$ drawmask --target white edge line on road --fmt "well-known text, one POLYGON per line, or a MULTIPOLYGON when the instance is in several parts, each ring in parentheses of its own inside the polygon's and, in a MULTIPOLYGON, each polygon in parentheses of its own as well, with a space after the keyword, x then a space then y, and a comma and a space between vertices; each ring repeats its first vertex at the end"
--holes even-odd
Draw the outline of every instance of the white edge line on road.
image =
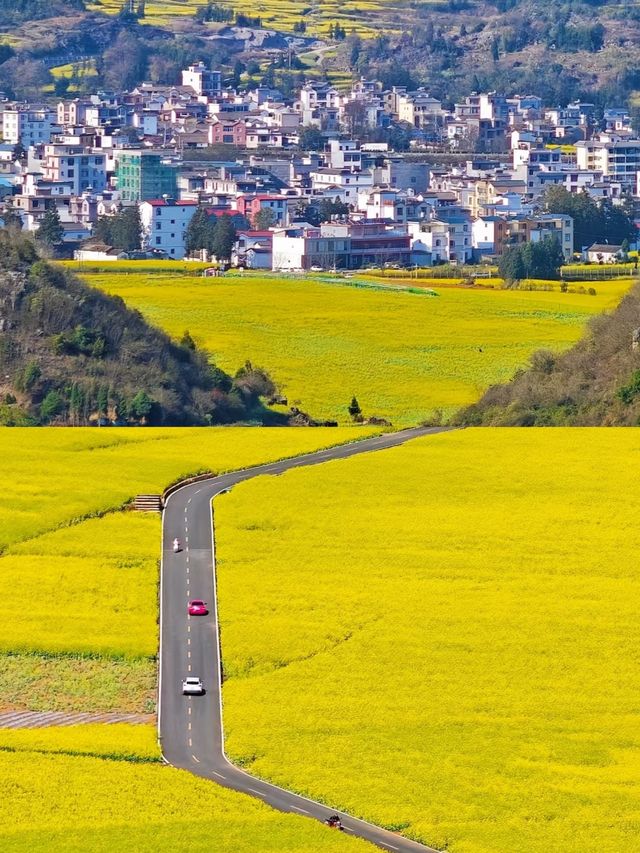
POLYGON ((159 590, 159 637, 158 660, 158 681, 157 704, 157 741, 163 760, 164 760, 161 737, 161 720, 162 704, 161 700, 162 692, 162 682, 163 620, 164 603, 163 598, 164 559, 165 514, 163 510, 161 525, 161 552, 160 567, 159 590))
MULTIPOLYGON (((234 484, 224 486, 209 497, 211 523, 212 565, 216 643, 218 651, 218 694, 220 709, 221 750, 223 758, 230 770, 243 775, 252 780, 257 778, 230 762, 224 747, 224 729, 222 713, 222 687, 220 678, 221 652, 219 634, 218 604, 215 565, 215 542, 213 518, 213 501, 215 497, 241 482, 259 475, 266 466, 253 466, 253 474, 246 475, 252 468, 212 475, 209 482, 231 475, 246 474, 234 484)), ((372 437, 370 441, 387 441, 389 435, 387 448, 397 447, 413 439, 441 433, 452 428, 412 428, 372 437)), ((159 653, 160 673, 158 681, 158 741, 160 745, 162 761, 170 765, 163 753, 160 732, 161 709, 162 643, 162 596, 160 602, 160 644, 159 653)), ((306 802, 314 807, 329 810, 328 806, 301 795, 294 794, 290 791, 272 783, 267 783, 269 787, 306 802)), ((304 467, 307 463, 303 461, 309 457, 318 458, 320 451, 312 452, 295 457, 296 462, 291 468, 304 467)), ((359 440, 337 445, 329 450, 356 448, 368 439, 359 440)), ((194 483, 186 483, 169 494, 165 502, 165 510, 169 500, 184 489, 192 487, 194 483)), ((350 820, 374 830, 381 831, 380 827, 349 815, 350 820)), ((367 450, 361 451, 354 449, 337 458, 349 458, 367 450)), ((422 850, 437 853, 434 848, 430 848, 417 842, 413 842, 422 850)), ((161 571, 160 586, 162 592, 163 574, 163 559, 161 554, 161 571)), ((218 778, 227 779, 223 774, 212 771, 218 778)), ((205 487, 201 487, 194 492, 194 496, 201 493, 205 487)), ((165 513, 163 510, 162 529, 164 533, 164 523, 165 513)), ((355 830, 344 827, 346 831, 356 834, 355 830)), ((282 462, 291 461, 283 458, 282 462)), ((192 631, 189 624, 188 632, 192 631)), ((405 840, 412 844, 410 839, 405 840)))
POLYGON ((199 759, 194 755, 192 753, 192 758, 196 763, 200 763, 200 759, 199 759))

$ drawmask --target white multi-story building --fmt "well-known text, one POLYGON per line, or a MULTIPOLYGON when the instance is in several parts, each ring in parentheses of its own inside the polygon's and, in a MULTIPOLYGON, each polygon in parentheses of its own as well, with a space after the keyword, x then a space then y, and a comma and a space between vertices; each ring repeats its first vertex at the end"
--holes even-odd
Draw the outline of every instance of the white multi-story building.
POLYGON ((360 143, 352 140, 347 140, 331 139, 328 144, 328 150, 326 157, 328 167, 335 169, 360 169, 362 165, 362 154, 360 148, 360 143))
POLYGON ((221 90, 221 72, 209 70, 201 61, 182 71, 182 85, 191 87, 198 96, 212 96, 220 94, 221 90))
POLYGON ((635 189, 637 173, 640 169, 640 139, 633 139, 615 140, 598 140, 580 141, 575 144, 578 168, 595 172, 600 172, 603 176, 612 178, 620 181, 629 189, 635 189))
POLYGON ((356 203, 359 191, 373 188, 373 174, 371 170, 353 171, 346 169, 321 168, 310 173, 313 190, 333 200, 338 199, 344 203, 352 205, 356 203))
POLYGON ((430 253, 434 263, 443 262, 465 263, 471 260, 473 253, 472 219, 468 213, 460 212, 448 212, 443 209, 438 212, 437 218, 419 223, 409 223, 409 230, 414 242, 418 241, 430 253))
POLYGON ((43 173, 45 180, 52 182, 70 182, 73 195, 80 195, 89 188, 95 192, 101 192, 106 186, 106 155, 99 149, 89 149, 82 146, 55 143, 51 143, 44 146, 44 154, 42 162, 43 173))
POLYGON ((47 107, 31 107, 22 105, 6 106, 2 114, 2 131, 4 141, 13 145, 21 143, 25 149, 32 145, 50 142, 53 134, 60 132, 61 128, 57 122, 57 110, 47 107))
POLYGON ((412 251, 415 256, 420 255, 425 258, 421 263, 441 263, 450 261, 449 246, 449 230, 447 224, 438 220, 431 220, 424 223, 409 223, 408 227, 412 242, 412 251))
POLYGON ((408 123, 418 128, 434 130, 442 126, 444 115, 441 102, 422 89, 399 96, 397 103, 397 112, 399 121, 408 123))
POLYGON ((195 201, 177 201, 173 199, 158 199, 141 202, 139 207, 143 236, 143 246, 148 250, 158 250, 175 259, 182 259, 185 255, 186 250, 185 243, 187 228, 199 204, 195 201))

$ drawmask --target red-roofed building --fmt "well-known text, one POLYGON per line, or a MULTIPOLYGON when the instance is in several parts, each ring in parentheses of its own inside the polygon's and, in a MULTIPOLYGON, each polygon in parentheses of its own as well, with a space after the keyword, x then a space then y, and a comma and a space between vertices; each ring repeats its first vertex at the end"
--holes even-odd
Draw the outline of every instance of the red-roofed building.
POLYGON ((285 196, 273 194, 257 194, 253 195, 245 194, 237 197, 236 204, 239 211, 252 223, 257 213, 265 209, 271 210, 274 215, 274 224, 285 225, 289 223, 289 212, 298 205, 300 201, 300 197, 296 196, 285 196))
POLYGON ((213 122, 208 129, 208 139, 209 145, 226 144, 245 147, 247 131, 246 125, 243 119, 230 119, 223 117, 213 122))
POLYGON ((272 246, 273 232, 268 230, 247 230, 238 232, 234 253, 232 257, 234 264, 253 269, 271 269, 272 261, 272 246))
POLYGON ((250 224, 247 218, 238 209, 221 206, 207 206, 205 209, 209 217, 214 217, 218 218, 224 215, 228 215, 232 218, 233 224, 236 229, 237 230, 250 228, 250 224))

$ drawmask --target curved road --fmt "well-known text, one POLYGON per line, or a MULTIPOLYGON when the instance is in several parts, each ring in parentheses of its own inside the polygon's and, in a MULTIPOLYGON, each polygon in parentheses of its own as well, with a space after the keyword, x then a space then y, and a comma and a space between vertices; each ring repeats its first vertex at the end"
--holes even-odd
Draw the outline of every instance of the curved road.
POLYGON ((160 664, 158 730, 164 759, 170 764, 216 782, 221 785, 256 797, 280 811, 300 814, 323 821, 331 814, 339 812, 346 832, 370 841, 383 849, 408 853, 438 853, 432 849, 256 778, 231 764, 224 753, 221 689, 221 671, 211 501, 218 494, 238 483, 260 475, 281 473, 289 469, 347 457, 399 445, 413 438, 442 431, 438 428, 417 428, 383 435, 353 443, 214 477, 183 486, 168 496, 163 516, 163 545, 160 592, 160 664), (202 696, 188 697, 181 694, 181 680, 189 674, 201 677, 207 692, 202 696), (191 617, 187 616, 187 601, 199 597, 210 604, 209 616, 191 617), (171 547, 175 536, 181 540, 183 550, 175 555, 171 547))

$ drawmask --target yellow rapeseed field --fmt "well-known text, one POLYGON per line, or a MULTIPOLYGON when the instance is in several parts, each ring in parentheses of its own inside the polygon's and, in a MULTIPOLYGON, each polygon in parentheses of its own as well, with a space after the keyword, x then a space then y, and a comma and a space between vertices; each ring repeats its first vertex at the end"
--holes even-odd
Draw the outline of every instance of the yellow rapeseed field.
POLYGON ((32 729, 0 729, 0 755, 5 751, 12 751, 46 753, 101 757, 114 760, 144 762, 161 762, 161 755, 157 740, 156 727, 150 724, 135 724, 119 723, 101 724, 95 723, 64 726, 55 726, 32 729))
MULTIPOLYGON (((335 0, 328 0, 313 7, 300 0, 262 0, 257 6, 247 0, 236 0, 232 11, 252 16, 259 16, 264 27, 292 31, 294 24, 304 19, 309 34, 327 37, 330 25, 337 22, 341 23, 349 33, 353 33, 365 38, 374 36, 381 30, 388 32, 400 31, 397 8, 389 7, 388 0, 349 0, 340 4, 335 0)), ((157 0, 157 2, 145 2, 143 23, 171 28, 174 18, 194 15, 198 7, 204 5, 200 0, 157 0)), ((118 13, 122 5, 116 0, 90 0, 88 6, 102 12, 118 13)), ((213 35, 218 27, 214 25, 210 31, 213 35)))
POLYGON ((221 788, 185 772, 149 761, 155 758, 152 728, 112 725, 45 729, 34 732, 0 731, 0 776, 3 780, 0 801, 0 849, 5 853, 51 853, 111 853, 124 850, 145 853, 164 851, 220 851, 238 853, 345 853, 370 850, 370 846, 337 832, 329 832, 318 823, 295 815, 280 814, 254 799, 221 788), (107 758, 82 755, 85 750, 107 758))
POLYGON ((386 417, 396 426, 415 424, 439 409, 447 414, 475 401, 490 384, 507 380, 540 347, 562 350, 579 340, 589 316, 615 306, 630 284, 630 280, 596 283, 597 295, 554 292, 436 288, 437 296, 396 291, 393 286, 380 291, 316 280, 235 275, 209 279, 137 274, 127 275, 85 275, 87 282, 123 297, 129 306, 139 309, 152 322, 179 338, 187 328, 200 345, 210 350, 222 368, 234 373, 247 359, 267 369, 282 387, 288 400, 318 418, 332 418, 346 423, 348 402, 355 393, 365 414, 386 417))
POLYGON ((160 538, 160 516, 118 512, 46 534, 16 545, 0 561, 0 651, 73 652, 106 656, 153 657, 157 649, 157 591, 160 538))
POLYGON ((242 484, 216 501, 217 545, 225 681, 224 696, 228 752, 255 773, 455 853, 587 853, 637 853, 640 834, 640 745, 637 686, 640 615, 638 589, 640 433, 632 429, 477 430, 431 436, 404 447, 242 484))
MULTIPOLYGON (((369 429, 297 430, 217 429, 107 429, 2 430, 0 537, 4 550, 0 563, 0 709, 152 711, 154 707, 157 636, 157 569, 160 517, 113 511, 139 491, 158 491, 181 476, 204 469, 228 470, 311 450, 375 432, 369 429)), ((65 851, 110 853, 114 850, 156 851, 221 850, 237 853, 292 853, 354 851, 369 848, 304 818, 281 815, 257 802, 160 764, 155 726, 95 725, 0 731, 0 847, 3 853, 65 851)))
POLYGON ((79 710, 153 710, 155 663, 157 644, 157 591, 160 517, 115 511, 139 492, 157 492, 176 479, 204 469, 223 471, 296 454, 372 433, 371 429, 130 429, 73 429, 3 429, 0 475, 0 617, 0 651, 10 656, 0 660, 0 706, 79 710), (61 655, 97 656, 100 660, 70 659, 61 655), (127 658, 127 667, 117 660, 127 658))
POLYGON ((203 470, 218 472, 240 468, 340 443, 374 433, 370 428, 298 430, 294 429, 214 428, 79 428, 42 430, 6 428, 1 430, 2 455, 0 468, 0 552, 10 544, 42 534, 72 521, 118 508, 140 492, 157 492, 178 479, 203 470))

